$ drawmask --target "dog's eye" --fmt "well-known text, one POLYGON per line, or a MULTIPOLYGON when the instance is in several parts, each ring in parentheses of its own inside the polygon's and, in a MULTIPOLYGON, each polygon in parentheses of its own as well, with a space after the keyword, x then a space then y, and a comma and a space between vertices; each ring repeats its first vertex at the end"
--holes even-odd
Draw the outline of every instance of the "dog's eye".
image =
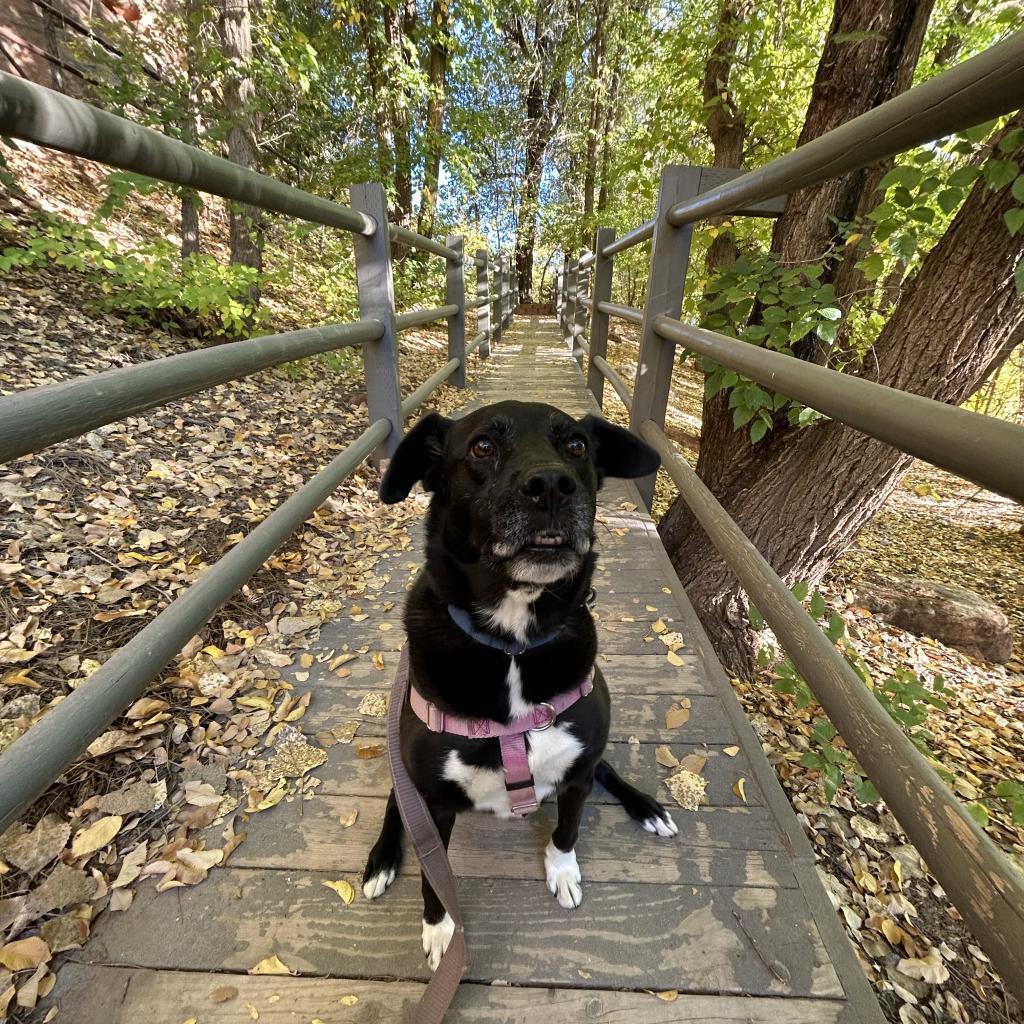
POLYGON ((488 437, 480 437, 473 442, 470 448, 471 454, 478 459, 487 459, 491 457, 495 454, 495 445, 488 437))
POLYGON ((571 438, 566 447, 569 454, 574 458, 581 458, 585 456, 587 452, 586 443, 580 438, 571 438))

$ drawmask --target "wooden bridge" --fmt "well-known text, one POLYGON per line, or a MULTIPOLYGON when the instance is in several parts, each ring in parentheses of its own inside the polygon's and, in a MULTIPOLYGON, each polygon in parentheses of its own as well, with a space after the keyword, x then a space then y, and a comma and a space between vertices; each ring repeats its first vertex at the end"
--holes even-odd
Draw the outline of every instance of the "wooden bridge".
MULTIPOLYGON (((606 380, 630 410, 630 427, 657 448, 672 480, 1007 983, 1024 997, 1024 884, 1008 863, 669 442, 662 429, 677 344, 876 438, 1011 497, 1024 501, 1024 430, 683 323, 680 319, 692 225, 719 215, 770 215, 787 194, 1009 112, 1024 93, 1024 36, 1016 36, 758 169, 721 182, 695 168, 664 168, 654 218, 617 238, 609 227, 597 230, 592 252, 567 262, 560 275, 558 318, 515 323, 516 277, 508 257, 465 252, 460 235, 438 241, 389 223, 383 190, 376 184, 352 185, 349 207, 311 195, 49 90, 0 74, 0 133, 353 234, 360 319, 222 345, 0 397, 0 464, 162 404, 284 362, 358 344, 364 355, 369 425, 351 444, 189 586, 104 664, 0 754, 0 833, 14 822, 150 684, 191 638, 367 457, 392 454, 410 417, 446 379, 463 388, 470 354, 491 355, 467 396, 474 404, 511 396, 548 401, 576 414, 597 409, 606 380), (393 240, 446 260, 444 306, 397 313, 389 252, 393 240), (396 337, 404 328, 440 320, 447 324, 448 362, 402 397, 396 337), (650 241, 648 292, 642 311, 611 302, 614 255, 650 241), (641 326, 637 379, 632 388, 605 359, 609 316, 641 326), (469 313, 477 317, 476 336, 466 342, 469 313)), ((646 510, 654 481, 612 482, 602 494, 596 611, 601 664, 615 698, 611 761, 634 781, 657 791, 666 773, 654 757, 661 744, 688 765, 702 759, 707 799, 696 811, 679 810, 680 836, 669 842, 642 833, 598 793, 585 818, 578 850, 587 887, 579 910, 562 911, 544 889, 541 854, 552 825, 548 808, 524 822, 466 816, 457 823, 451 854, 462 892, 471 964, 449 1019, 468 1022, 879 1021, 879 1008, 818 880, 812 853, 672 571, 646 510), (670 660, 661 634, 683 638, 670 660)), ((419 998, 427 972, 419 947, 420 900, 414 863, 380 903, 344 902, 321 882, 357 881, 390 788, 383 758, 359 757, 359 743, 332 746, 315 796, 282 803, 248 823, 249 837, 201 886, 159 894, 145 886, 127 912, 101 916, 86 947, 63 965, 47 1003, 73 1024, 200 1024, 244 1020, 297 1024, 400 1021, 419 998), (273 955, 295 974, 252 976, 247 971, 273 955)), ((361 713, 366 695, 386 690, 391 676, 357 660, 343 682, 315 659, 302 686, 314 689, 308 731, 360 721, 360 742, 383 735, 383 719, 361 713)), ((370 604, 377 623, 396 627, 414 553, 381 557, 382 584, 370 604)), ((368 626, 342 619, 324 624, 318 641, 323 651, 368 643, 368 626)), ((403 636, 393 628, 371 634, 393 671, 403 636)))
MULTIPOLYGON (((585 884, 583 905, 573 912, 559 908, 544 884, 543 851, 555 822, 550 801, 530 819, 502 821, 486 815, 460 815, 450 848, 467 922, 470 967, 449 1019, 479 1022, 605 1021, 872 1022, 882 1020, 875 1001, 817 877, 812 851, 698 624, 632 483, 611 480, 600 495, 596 616, 603 669, 614 697, 610 762, 670 805, 654 749, 665 743, 676 757, 706 756, 707 802, 697 812, 672 808, 681 833, 672 841, 645 834, 606 794, 596 792, 583 823, 578 851, 585 884), (659 619, 684 637, 680 668, 671 664, 652 624, 659 619), (689 705, 689 721, 669 730, 665 714, 682 700, 689 705), (743 778, 745 801, 732 791, 743 778), (651 993, 679 994, 671 1003, 651 993)), ((346 878, 359 890, 360 873, 381 821, 390 781, 385 759, 359 760, 354 744, 331 746, 317 795, 254 817, 229 865, 197 887, 161 894, 143 888, 127 913, 103 917, 74 965, 62 967, 54 996, 78 1024, 171 1024, 240 1021, 249 1002, 264 1022, 400 1021, 404 1005, 417 1000, 427 972, 419 941, 422 906, 415 858, 408 854, 402 876, 381 900, 344 905, 322 881, 346 878), (274 953, 300 977, 250 977, 244 972, 274 953), (210 995, 228 985, 239 996, 218 1005, 210 995), (337 818, 357 809, 356 825, 343 830, 337 818), (351 994, 359 1001, 346 1008, 338 1001, 351 994)), ((552 402, 576 416, 598 409, 553 320, 534 318, 507 332, 469 394, 472 405, 509 398, 552 402)), ((298 685, 315 693, 304 723, 307 733, 359 719, 359 738, 382 735, 382 719, 358 714, 359 704, 370 688, 385 694, 393 679, 361 658, 344 685, 325 670, 298 685)), ((382 560, 376 572, 390 577, 366 623, 331 622, 321 629, 322 652, 360 646, 384 616, 397 622, 399 611, 373 611, 384 599, 400 597, 421 548, 382 560)), ((393 669, 403 638, 399 629, 383 632, 386 664, 393 669)))

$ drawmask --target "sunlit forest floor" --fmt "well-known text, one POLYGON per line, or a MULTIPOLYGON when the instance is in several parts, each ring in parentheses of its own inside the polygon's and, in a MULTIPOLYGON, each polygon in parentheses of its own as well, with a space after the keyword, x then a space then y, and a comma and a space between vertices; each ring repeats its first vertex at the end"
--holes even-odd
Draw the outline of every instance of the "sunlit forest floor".
MULTIPOLYGON (((0 746, 16 737, 47 704, 76 686, 277 503, 351 440, 366 421, 359 359, 326 364, 319 360, 258 374, 47 449, 4 470, 0 485, 5 512, 0 544, 0 746)), ((375 472, 355 474, 174 663, 154 691, 33 809, 32 830, 0 849, 0 931, 33 923, 31 897, 46 865, 106 795, 118 828, 98 847, 97 879, 79 902, 103 901, 120 857, 144 843, 164 861, 186 851, 170 881, 195 885, 233 850, 232 814, 215 782, 196 773, 187 784, 168 775, 167 764, 188 766, 211 734, 238 758, 261 743, 281 721, 259 707, 276 700, 300 738, 305 695, 279 693, 274 668, 301 657, 302 634, 328 615, 373 613, 380 604, 359 604, 373 589, 379 555, 406 548, 421 511, 415 504, 383 507, 374 498, 375 472), (227 813, 223 858, 204 859, 197 837, 204 825, 227 813), (173 723, 188 716, 200 723, 180 730, 173 723), (228 696, 203 701, 211 687, 228 696)), ((918 463, 835 567, 821 589, 878 681, 906 667, 927 681, 940 672, 948 682, 944 708, 930 712, 931 749, 965 801, 986 803, 990 836, 1024 866, 1024 835, 1008 804, 990 798, 998 781, 1024 779, 1024 520, 1018 507, 918 463), (971 588, 1001 605, 1015 629, 1015 659, 1007 667, 984 663, 938 643, 883 624, 858 605, 858 588, 869 575, 909 572, 971 588)), ((861 805, 847 784, 826 801, 819 772, 802 764, 818 714, 776 690, 771 675, 735 687, 817 851, 825 885, 892 1021, 1008 1022, 1017 1018, 987 962, 883 804, 861 805), (913 976, 895 966, 915 961, 913 976)), ((192 349, 204 343, 188 333, 128 325, 116 315, 90 313, 88 284, 64 270, 47 269, 6 275, 0 282, 0 392, 192 349)), ((73 217, 94 202, 97 181, 73 162, 61 161, 59 173, 41 169, 35 182, 48 207, 73 217)), ((676 375, 665 429, 692 462, 700 430, 701 381, 690 367, 676 375)), ((424 330, 403 334, 401 370, 408 391, 444 362, 443 332, 424 330)), ((318 317, 299 268, 293 280, 270 291, 270 326, 287 329, 318 317)), ((171 211, 151 197, 117 223, 125 245, 145 238, 171 211)), ((54 951, 85 942, 89 915, 64 913, 47 921, 54 951)), ((629 382, 635 378, 636 330, 616 323, 608 358, 629 382)), ((268 778, 261 795, 266 808, 303 790, 304 781, 268 778)), ((223 255, 223 218, 214 203, 203 211, 212 250, 223 255)), ((671 482, 661 473, 654 511, 661 514, 674 497, 671 482)), ((459 404, 458 392, 445 386, 431 404, 444 411, 459 404)), ((625 409, 606 388, 606 415, 625 423, 625 409)), ((113 907, 131 903, 128 885, 113 907)))

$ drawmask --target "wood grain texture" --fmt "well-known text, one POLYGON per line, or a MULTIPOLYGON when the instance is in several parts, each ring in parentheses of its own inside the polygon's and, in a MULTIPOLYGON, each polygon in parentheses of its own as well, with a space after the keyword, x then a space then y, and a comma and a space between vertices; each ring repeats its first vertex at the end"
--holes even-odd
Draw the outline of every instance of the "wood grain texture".
MULTIPOLYGON (((681 834, 671 840, 652 836, 615 806, 593 805, 586 809, 576 850, 585 879, 601 882, 686 883, 696 885, 718 884, 792 888, 796 885, 787 854, 778 849, 772 823, 761 809, 720 808, 689 812, 677 808, 673 813, 681 834)), ((293 801, 278 814, 275 828, 258 830, 232 855, 231 865, 237 867, 361 873, 383 820, 385 800, 381 797, 323 796, 308 802, 293 801), (359 811, 355 825, 342 829, 339 815, 359 811)), ((458 817, 449 852, 454 872, 461 877, 544 880, 543 853, 556 823, 555 808, 550 804, 527 819, 500 820, 490 815, 468 813, 458 817)), ((402 873, 411 877, 419 872, 414 855, 406 856, 402 873)))
MULTIPOLYGON (((340 978, 274 977, 162 971, 70 964, 62 969, 53 995, 44 1004, 61 1006, 59 1019, 83 1024, 177 1024, 194 1016, 201 1024, 236 1024, 251 1019, 246 1004, 254 1006, 262 1024, 306 1024, 315 1017, 327 1024, 408 1024, 408 1014, 423 992, 422 983, 351 980, 340 978), (219 1004, 210 995, 223 988, 237 993, 219 1004), (358 1001, 353 1005, 341 1005, 340 999, 354 995, 358 1001)), ((461 986, 447 1018, 451 1024, 554 1024, 584 1021, 600 1024, 855 1024, 857 1019, 845 1002, 820 999, 787 999, 707 995, 682 995, 673 1002, 664 1002, 649 993, 590 989, 496 987, 469 983, 461 986)))
MULTIPOLYGON (((465 878, 458 883, 471 954, 466 979, 489 982, 497 978, 518 985, 675 989, 681 991, 840 997, 843 992, 799 890, 744 887, 584 882, 584 901, 576 911, 561 910, 542 882, 465 878), (592 973, 590 980, 577 975, 581 969, 592 973)), ((320 881, 343 874, 227 868, 212 873, 203 885, 162 896, 144 888, 129 914, 101 917, 90 943, 77 955, 82 962, 167 969, 245 971, 275 953, 291 968, 305 974, 424 980, 428 974, 420 946, 422 904, 418 879, 399 878, 383 899, 371 903, 359 898, 348 907, 320 881)))

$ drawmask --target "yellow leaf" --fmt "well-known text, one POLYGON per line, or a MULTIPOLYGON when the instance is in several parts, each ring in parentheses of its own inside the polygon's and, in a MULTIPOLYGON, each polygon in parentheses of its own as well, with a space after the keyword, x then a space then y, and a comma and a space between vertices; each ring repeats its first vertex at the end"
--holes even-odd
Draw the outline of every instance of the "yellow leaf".
POLYGON ((259 1013, 256 1007, 251 1002, 246 1002, 245 1005, 249 1015, 249 1018, 254 1021, 259 1020, 259 1013))
POLYGON ((345 905, 350 905, 353 901, 355 897, 355 893, 351 884, 345 880, 329 881, 331 880, 323 880, 321 884, 331 889, 341 898, 345 905))
POLYGON ((37 936, 19 940, 7 944, 0 948, 0 963, 9 970, 14 972, 36 968, 41 964, 49 961, 51 957, 51 952, 47 943, 37 936))
POLYGON ((286 781, 282 778, 273 789, 269 792, 265 798, 258 802, 255 809, 259 811, 266 810, 279 804, 286 794, 286 781))
POLYGON ((655 753, 657 763, 669 768, 678 766, 679 762, 667 745, 659 745, 656 749, 655 753))
POLYGON ((72 854, 74 858, 89 856, 108 844, 118 834, 123 822, 123 818, 117 814, 99 819, 91 825, 79 830, 74 837, 72 844, 72 854))
POLYGON ((679 994, 677 990, 666 990, 668 991, 656 992, 654 993, 657 998, 665 1002, 673 1002, 677 1000, 679 994))
POLYGON ((661 634, 667 631, 667 626, 660 618, 651 625, 651 630, 657 634, 661 634))
POLYGON ((371 658, 372 663, 375 669, 379 670, 383 670, 385 666, 384 657, 383 653, 375 652, 371 658))
POLYGON ((723 748, 723 753, 730 757, 734 757, 739 751, 739 746, 731 746, 723 748))
POLYGON ((671 729, 677 728, 687 723, 690 717, 690 709, 683 707, 671 707, 666 714, 666 728, 671 729))
POLYGON ((355 824, 358 816, 358 809, 356 809, 339 816, 339 823, 342 828, 348 828, 355 824))
POLYGON ((358 758, 366 760, 378 758, 384 755, 385 749, 383 744, 380 743, 376 744, 369 744, 357 746, 356 753, 358 758))
POLYGON ((669 651, 666 657, 670 664, 676 667, 683 667, 685 663, 683 658, 682 658, 674 651, 669 651))
POLYGON ((741 777, 735 783, 732 788, 734 794, 746 803, 745 788, 745 778, 741 777))
POLYGON ((679 762, 681 767, 695 774, 700 775, 706 764, 707 759, 704 754, 695 752, 686 756, 679 762))
POLYGON ((358 996, 354 994, 349 994, 339 998, 339 1004, 343 1006, 350 1006, 358 1004, 358 996))
POLYGON ((252 975, 288 975, 295 976, 299 973, 290 969, 275 954, 264 959, 246 973, 252 975))

